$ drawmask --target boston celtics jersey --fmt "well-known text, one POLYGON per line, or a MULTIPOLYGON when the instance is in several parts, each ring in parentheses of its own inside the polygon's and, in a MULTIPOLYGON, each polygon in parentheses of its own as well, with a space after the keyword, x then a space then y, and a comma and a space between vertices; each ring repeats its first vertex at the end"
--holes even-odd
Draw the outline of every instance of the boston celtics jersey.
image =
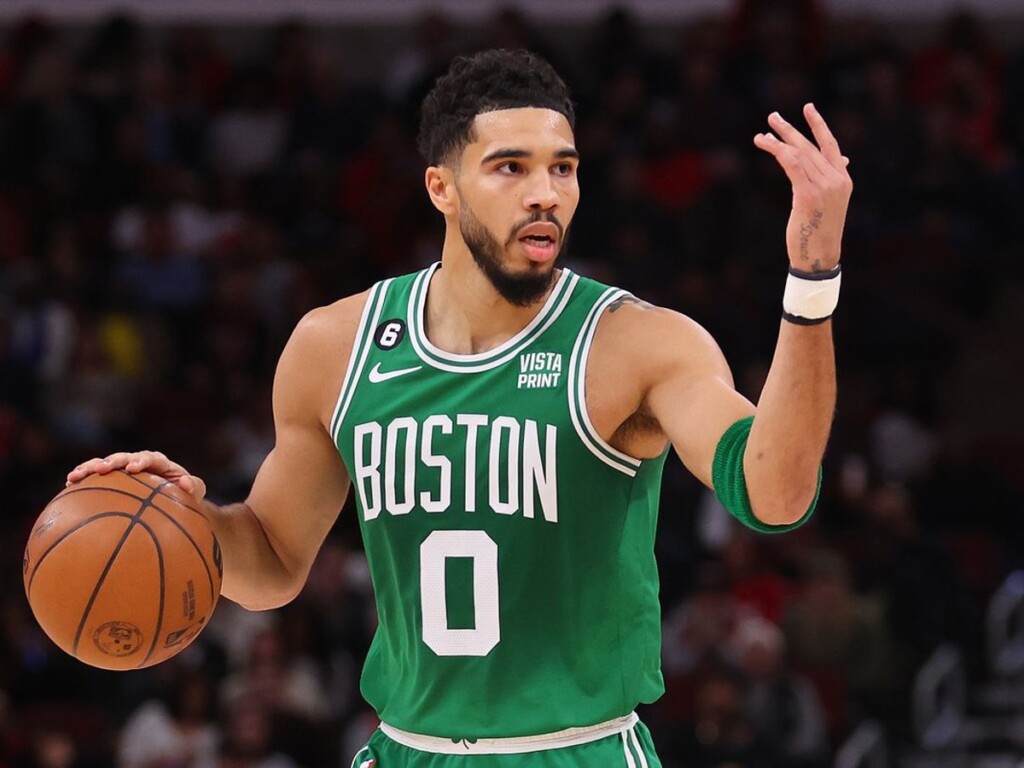
POLYGON ((410 732, 457 739, 535 735, 612 720, 661 695, 660 616, 654 546, 660 480, 665 457, 641 461, 616 450, 595 431, 585 405, 587 360, 601 313, 623 293, 563 269, 544 307, 523 330, 499 347, 480 354, 455 355, 433 346, 424 331, 427 288, 438 264, 421 272, 378 283, 369 293, 330 429, 350 475, 380 620, 363 672, 362 693, 385 723, 410 732))

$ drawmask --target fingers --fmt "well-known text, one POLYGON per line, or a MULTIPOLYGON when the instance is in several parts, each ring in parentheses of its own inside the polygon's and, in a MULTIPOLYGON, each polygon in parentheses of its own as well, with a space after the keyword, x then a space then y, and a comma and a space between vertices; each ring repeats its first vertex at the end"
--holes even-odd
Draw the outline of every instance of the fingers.
POLYGON ((808 103, 804 107, 803 112, 822 154, 832 167, 839 170, 845 169, 848 164, 849 160, 842 155, 838 142, 824 119, 812 103, 808 103))
POLYGON ((128 463, 132 454, 124 452, 118 452, 103 458, 93 458, 75 467, 67 476, 67 485, 77 482, 91 474, 105 474, 125 467, 128 463))
POLYGON ((773 112, 768 119, 769 124, 781 139, 800 153, 801 159, 810 171, 812 170, 824 175, 835 170, 822 153, 819 148, 794 126, 784 119, 778 112, 773 112))
POLYGON ((771 133, 756 134, 753 141, 757 147, 774 156, 776 160, 782 168, 793 185, 804 184, 811 180, 808 171, 803 165, 800 156, 793 147, 781 141, 771 133))
POLYGON ((799 131, 796 127, 791 124, 776 111, 770 114, 767 120, 769 125, 778 135, 783 140, 794 147, 813 147, 812 142, 799 131))
POLYGON ((103 458, 94 458, 82 463, 69 472, 66 479, 66 487, 80 481, 92 474, 105 474, 117 470, 124 470, 130 473, 136 473, 146 471, 159 475, 173 482, 187 492, 200 499, 205 496, 206 488, 205 484, 200 478, 193 476, 182 466, 172 461, 160 451, 139 451, 137 452, 118 452, 103 458))
POLYGON ((184 490, 192 495, 198 500, 202 500, 206 494, 206 484, 201 478, 188 474, 184 474, 176 483, 184 490))
POLYGON ((163 475, 171 465, 176 466, 163 453, 155 451, 141 451, 130 454, 130 458, 125 467, 129 472, 133 472, 149 471, 154 473, 163 475))
POLYGON ((842 155, 837 141, 822 117, 813 104, 808 103, 804 107, 804 114, 815 138, 817 145, 787 121, 777 111, 768 116, 769 124, 778 136, 776 143, 771 141, 772 134, 756 134, 755 145, 776 157, 785 168, 782 159, 787 153, 786 146, 795 153, 800 165, 814 182, 816 174, 828 178, 837 173, 844 175, 850 160, 842 155), (770 137, 767 142, 762 140, 766 137, 770 137))

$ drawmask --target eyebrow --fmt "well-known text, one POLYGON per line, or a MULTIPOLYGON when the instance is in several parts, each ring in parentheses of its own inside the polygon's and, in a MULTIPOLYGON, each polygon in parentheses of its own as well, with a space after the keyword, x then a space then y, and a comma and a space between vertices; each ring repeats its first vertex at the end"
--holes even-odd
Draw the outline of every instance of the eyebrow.
MULTIPOLYGON (((532 157, 533 153, 523 149, 511 148, 501 148, 490 153, 482 159, 481 164, 485 164, 498 159, 523 159, 532 157)), ((566 148, 556 151, 554 156, 558 159, 579 159, 579 152, 573 148, 566 148)))

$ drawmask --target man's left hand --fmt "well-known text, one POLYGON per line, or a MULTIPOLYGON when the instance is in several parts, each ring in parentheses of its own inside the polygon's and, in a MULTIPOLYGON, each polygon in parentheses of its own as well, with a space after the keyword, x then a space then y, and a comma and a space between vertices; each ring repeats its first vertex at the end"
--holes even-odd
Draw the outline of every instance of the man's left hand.
POLYGON ((791 181, 793 192, 792 212, 787 227, 787 249, 792 267, 805 272, 828 271, 839 263, 843 229, 853 184, 847 169, 850 160, 842 154, 837 141, 826 123, 813 104, 807 103, 803 111, 817 145, 775 112, 767 119, 774 133, 756 134, 754 144, 774 157, 791 181))

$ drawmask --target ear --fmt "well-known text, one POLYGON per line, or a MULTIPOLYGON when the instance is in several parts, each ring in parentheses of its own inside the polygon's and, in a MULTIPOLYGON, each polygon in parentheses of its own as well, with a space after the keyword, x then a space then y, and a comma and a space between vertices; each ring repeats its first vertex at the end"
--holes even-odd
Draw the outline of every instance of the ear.
POLYGON ((425 185, 432 203, 441 213, 447 216, 458 212, 459 201, 458 192, 453 173, 450 169, 444 166, 431 166, 426 169, 425 176, 425 185))

